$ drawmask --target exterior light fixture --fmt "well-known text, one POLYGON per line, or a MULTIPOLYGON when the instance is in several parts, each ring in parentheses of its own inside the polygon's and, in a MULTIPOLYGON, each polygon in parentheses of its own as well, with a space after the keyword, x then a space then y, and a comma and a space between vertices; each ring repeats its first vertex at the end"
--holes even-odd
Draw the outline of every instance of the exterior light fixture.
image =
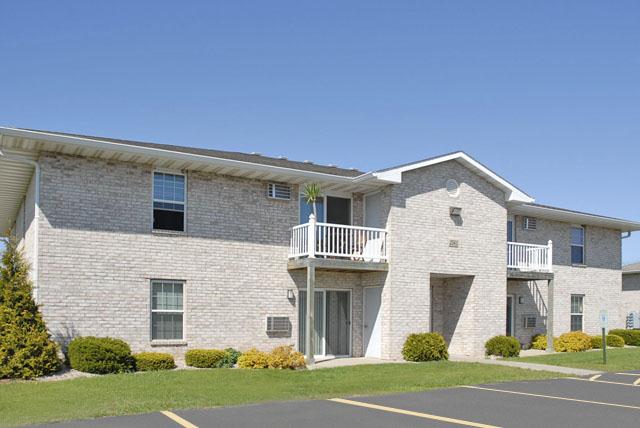
POLYGON ((287 299, 292 300, 294 299, 294 293, 293 289, 288 289, 287 292, 287 299))

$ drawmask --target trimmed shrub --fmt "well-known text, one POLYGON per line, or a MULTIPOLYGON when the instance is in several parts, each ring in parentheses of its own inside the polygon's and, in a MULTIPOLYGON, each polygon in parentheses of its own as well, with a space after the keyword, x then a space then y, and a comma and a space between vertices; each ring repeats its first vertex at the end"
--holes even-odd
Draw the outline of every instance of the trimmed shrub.
POLYGON ((640 330, 613 329, 608 332, 611 334, 622 337, 626 345, 633 346, 640 346, 640 330))
MULTIPOLYGON (((606 343, 608 347, 624 347, 625 343, 623 338, 619 336, 611 334, 606 335, 606 343)), ((591 336, 591 344, 593 349, 602 349, 602 336, 591 336)))
MULTIPOLYGON (((547 348, 547 339, 546 335, 542 334, 538 334, 538 335, 533 336, 531 341, 530 348, 531 349, 542 350, 546 350, 547 348)), ((554 344, 555 342, 556 338, 555 340, 554 338, 554 344)))
POLYGON ((306 367, 306 365, 303 354, 294 350, 292 346, 281 346, 275 348, 269 353, 261 351, 253 348, 242 354, 238 359, 238 366, 242 368, 259 369, 263 368, 282 369, 297 369, 306 367))
MULTIPOLYGON (((530 347, 530 349, 543 350, 547 350, 547 336, 544 334, 533 335, 530 347)), ((557 350, 558 342, 558 337, 554 337, 553 340, 554 346, 554 350, 558 351, 557 350)))
POLYGON ((222 359, 225 358, 226 354, 225 350, 213 349, 193 349, 187 351, 185 354, 185 362, 187 366, 202 368, 216 368, 222 359))
POLYGON ((217 363, 216 368, 233 368, 237 362, 238 358, 243 354, 241 352, 233 348, 227 348, 223 351, 225 351, 225 356, 217 363))
POLYGON ((448 359, 447 345, 443 337, 437 333, 418 333, 409 335, 405 342, 402 350, 402 354, 405 360, 416 362, 441 360, 448 359))
POLYGON ((268 355, 268 367, 278 369, 297 369, 306 367, 304 356, 303 354, 294 350, 292 346, 281 346, 273 349, 268 355))
POLYGON ((125 342, 119 339, 105 337, 101 338, 89 336, 87 337, 79 337, 72 340, 68 347, 67 353, 70 366, 74 369, 84 372, 99 374, 105 374, 127 372, 132 371, 135 365, 135 361, 131 354, 130 346, 125 342))
POLYGON ((241 368, 254 368, 252 369, 267 368, 269 365, 269 354, 265 352, 260 351, 255 348, 252 348, 241 355, 238 359, 238 366, 241 368))
POLYGON ((176 367, 174 359, 172 355, 166 353, 150 352, 141 352, 143 353, 134 354, 135 366, 137 371, 153 371, 174 369, 176 367))
POLYGON ((9 378, 30 379, 55 373, 61 367, 61 362, 58 356, 58 347, 50 338, 39 310, 32 297, 32 285, 29 279, 29 266, 18 247, 14 236, 6 241, 6 246, 0 267, 0 379, 9 378))
POLYGON ((578 331, 574 332, 571 332, 560 335, 556 342, 554 339, 554 347, 557 352, 582 352, 591 349, 591 337, 585 333, 578 331))
POLYGON ((521 347, 520 343, 515 337, 509 336, 495 336, 487 341, 485 345, 486 355, 490 355, 506 357, 515 357, 519 356, 521 347))

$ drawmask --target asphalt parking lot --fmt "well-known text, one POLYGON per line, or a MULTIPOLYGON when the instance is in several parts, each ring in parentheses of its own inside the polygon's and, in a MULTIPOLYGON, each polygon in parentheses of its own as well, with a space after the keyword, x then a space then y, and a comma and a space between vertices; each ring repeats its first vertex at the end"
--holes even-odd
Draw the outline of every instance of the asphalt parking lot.
POLYGON ((141 415, 68 422, 44 426, 60 428, 82 427, 191 428, 219 427, 232 428, 256 427, 273 428, 303 427, 308 428, 333 427, 363 428, 464 427, 569 427, 578 426, 582 428, 621 427, 640 427, 640 371, 621 373, 608 373, 588 378, 574 378, 468 386, 424 392, 364 397, 342 397, 334 399, 261 404, 257 405, 197 410, 177 410, 141 415))

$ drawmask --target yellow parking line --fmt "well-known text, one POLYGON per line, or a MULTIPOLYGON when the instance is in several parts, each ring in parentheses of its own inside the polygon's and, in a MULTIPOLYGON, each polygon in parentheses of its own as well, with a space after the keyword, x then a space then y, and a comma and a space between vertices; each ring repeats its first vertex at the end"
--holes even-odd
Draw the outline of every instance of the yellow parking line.
POLYGON ((592 382, 609 384, 618 385, 629 386, 633 387, 638 385, 635 384, 626 383, 620 382, 609 381, 599 380, 592 380, 588 379, 571 377, 567 377, 563 379, 566 379, 582 381, 588 381, 592 382))
POLYGON ((640 378, 639 378, 635 381, 634 381, 633 385, 640 386, 640 378))
POLYGON ((589 378, 589 381, 594 381, 602 376, 601 374, 596 374, 598 375, 595 375, 589 378))
POLYGON ((413 411, 390 407, 373 404, 350 400, 337 398, 329 399, 329 401, 350 405, 372 409, 384 411, 392 413, 408 415, 420 418, 433 420, 466 426, 481 428, 497 428, 499 427, 469 421, 451 418, 413 411))
POLYGON ((640 373, 624 373, 620 372, 622 373, 614 373, 617 375, 632 376, 636 377, 640 376, 640 373))
POLYGON ((197 426, 186 420, 174 413, 169 411, 161 411, 160 413, 171 419, 178 424, 185 428, 198 428, 197 426))
POLYGON ((612 403, 593 401, 564 397, 546 395, 529 393, 514 391, 489 388, 473 386, 462 386, 461 388, 475 389, 518 395, 528 396, 542 398, 576 402, 590 404, 600 405, 614 407, 624 408, 636 410, 640 410, 640 407, 636 406, 627 405, 612 403))

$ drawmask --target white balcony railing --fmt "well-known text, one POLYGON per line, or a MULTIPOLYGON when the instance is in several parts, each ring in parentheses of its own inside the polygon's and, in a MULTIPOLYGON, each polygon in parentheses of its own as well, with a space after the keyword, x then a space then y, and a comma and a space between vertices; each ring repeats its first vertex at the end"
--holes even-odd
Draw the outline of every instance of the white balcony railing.
POLYGON ((289 258, 314 257, 342 258, 356 261, 375 262, 387 262, 387 231, 384 229, 316 222, 312 214, 308 223, 292 227, 289 254, 289 258))
POLYGON ((548 241, 548 245, 539 245, 511 242, 507 242, 507 268, 514 269, 525 271, 552 272, 553 252, 553 248, 552 241, 548 241))

